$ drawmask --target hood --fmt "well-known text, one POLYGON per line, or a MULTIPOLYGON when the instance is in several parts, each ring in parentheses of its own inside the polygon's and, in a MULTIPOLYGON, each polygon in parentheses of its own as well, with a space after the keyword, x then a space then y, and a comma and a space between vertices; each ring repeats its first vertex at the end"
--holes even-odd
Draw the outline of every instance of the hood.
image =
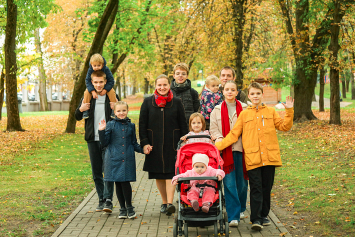
POLYGON ((118 122, 125 123, 129 123, 132 121, 127 117, 124 119, 119 119, 115 114, 115 118, 113 120, 117 121, 118 122))
MULTIPOLYGON (((252 105, 250 105, 246 108, 249 109, 256 109, 256 106, 252 105)), ((257 108, 260 109, 265 108, 266 107, 264 103, 263 103, 257 108)))
MULTIPOLYGON (((250 106, 248 107, 248 105, 238 100, 241 104, 243 109, 247 109, 245 108, 249 107, 247 108, 252 107, 250 106)), ((220 110, 221 108, 222 103, 220 104, 216 106, 215 105, 215 110, 216 108, 220 110)))
POLYGON ((174 78, 171 84, 171 90, 173 90, 179 93, 180 92, 187 91, 185 90, 191 89, 191 82, 188 78, 186 81, 187 82, 185 86, 183 87, 177 87, 173 84, 175 84, 175 80, 174 78))
MULTIPOLYGON (((106 65, 106 61, 104 57, 102 55, 104 62, 103 69, 106 65)), ((91 63, 89 61, 89 68, 92 69, 91 63)))

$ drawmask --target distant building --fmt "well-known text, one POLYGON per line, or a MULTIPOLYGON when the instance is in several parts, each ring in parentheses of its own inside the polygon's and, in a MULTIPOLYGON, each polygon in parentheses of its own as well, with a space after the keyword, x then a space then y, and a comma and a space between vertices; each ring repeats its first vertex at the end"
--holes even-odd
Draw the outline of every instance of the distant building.
POLYGON ((255 80, 254 78, 254 81, 260 83, 263 87, 264 96, 263 97, 263 103, 268 104, 276 104, 280 102, 282 98, 281 92, 281 88, 280 88, 277 90, 275 90, 272 86, 273 81, 269 73, 272 69, 273 68, 268 68, 264 70, 263 73, 259 74, 255 80))

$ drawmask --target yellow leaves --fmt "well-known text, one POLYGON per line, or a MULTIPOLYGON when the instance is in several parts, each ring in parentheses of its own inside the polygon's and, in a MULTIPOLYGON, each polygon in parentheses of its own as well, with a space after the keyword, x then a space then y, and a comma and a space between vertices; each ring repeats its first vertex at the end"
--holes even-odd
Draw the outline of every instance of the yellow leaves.
POLYGON ((293 215, 297 215, 298 213, 296 210, 293 214, 293 215))

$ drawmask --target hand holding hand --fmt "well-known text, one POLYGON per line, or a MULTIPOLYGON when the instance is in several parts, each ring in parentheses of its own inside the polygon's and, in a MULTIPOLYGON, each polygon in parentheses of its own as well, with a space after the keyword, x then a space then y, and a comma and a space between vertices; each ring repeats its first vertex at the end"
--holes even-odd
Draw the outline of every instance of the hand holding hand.
POLYGON ((215 141, 216 139, 216 137, 212 135, 210 136, 212 141, 215 141))
POLYGON ((151 150, 152 150, 152 146, 150 145, 145 145, 143 148, 144 155, 145 153, 146 155, 150 154, 151 150))
POLYGON ((222 176, 221 175, 217 175, 218 181, 221 181, 222 180, 222 176))
POLYGON ((102 96, 104 96, 107 92, 107 90, 105 89, 103 89, 100 94, 102 96))
POLYGON ((186 135, 182 137, 181 136, 180 140, 185 141, 186 141, 186 137, 188 137, 186 135))
POLYGON ((96 91, 92 91, 91 93, 93 98, 96 99, 98 99, 98 95, 97 95, 96 91))
POLYGON ((79 110, 82 112, 86 111, 90 109, 90 103, 85 103, 83 102, 80 107, 79 110))
POLYGON ((101 130, 105 130, 106 126, 106 121, 103 119, 99 124, 99 128, 100 132, 101 130))
POLYGON ((291 96, 287 96, 286 99, 286 104, 282 103, 285 108, 293 108, 294 100, 291 96))

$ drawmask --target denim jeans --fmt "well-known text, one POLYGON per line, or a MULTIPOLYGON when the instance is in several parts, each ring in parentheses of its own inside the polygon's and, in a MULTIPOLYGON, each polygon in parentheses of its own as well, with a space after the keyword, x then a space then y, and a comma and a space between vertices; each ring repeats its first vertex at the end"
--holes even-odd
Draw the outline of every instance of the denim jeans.
POLYGON ((235 170, 228 174, 226 174, 223 180, 224 186, 224 190, 226 206, 226 210, 228 215, 228 221, 236 220, 240 221, 240 213, 246 211, 246 205, 248 185, 248 181, 244 179, 243 170, 242 156, 242 152, 233 151, 233 157, 235 170))
POLYGON ((88 147, 91 164, 93 178, 99 199, 110 199, 112 200, 114 189, 114 183, 112 182, 104 182, 103 176, 104 162, 104 151, 99 141, 94 141, 96 142, 91 142, 87 143, 88 147))

